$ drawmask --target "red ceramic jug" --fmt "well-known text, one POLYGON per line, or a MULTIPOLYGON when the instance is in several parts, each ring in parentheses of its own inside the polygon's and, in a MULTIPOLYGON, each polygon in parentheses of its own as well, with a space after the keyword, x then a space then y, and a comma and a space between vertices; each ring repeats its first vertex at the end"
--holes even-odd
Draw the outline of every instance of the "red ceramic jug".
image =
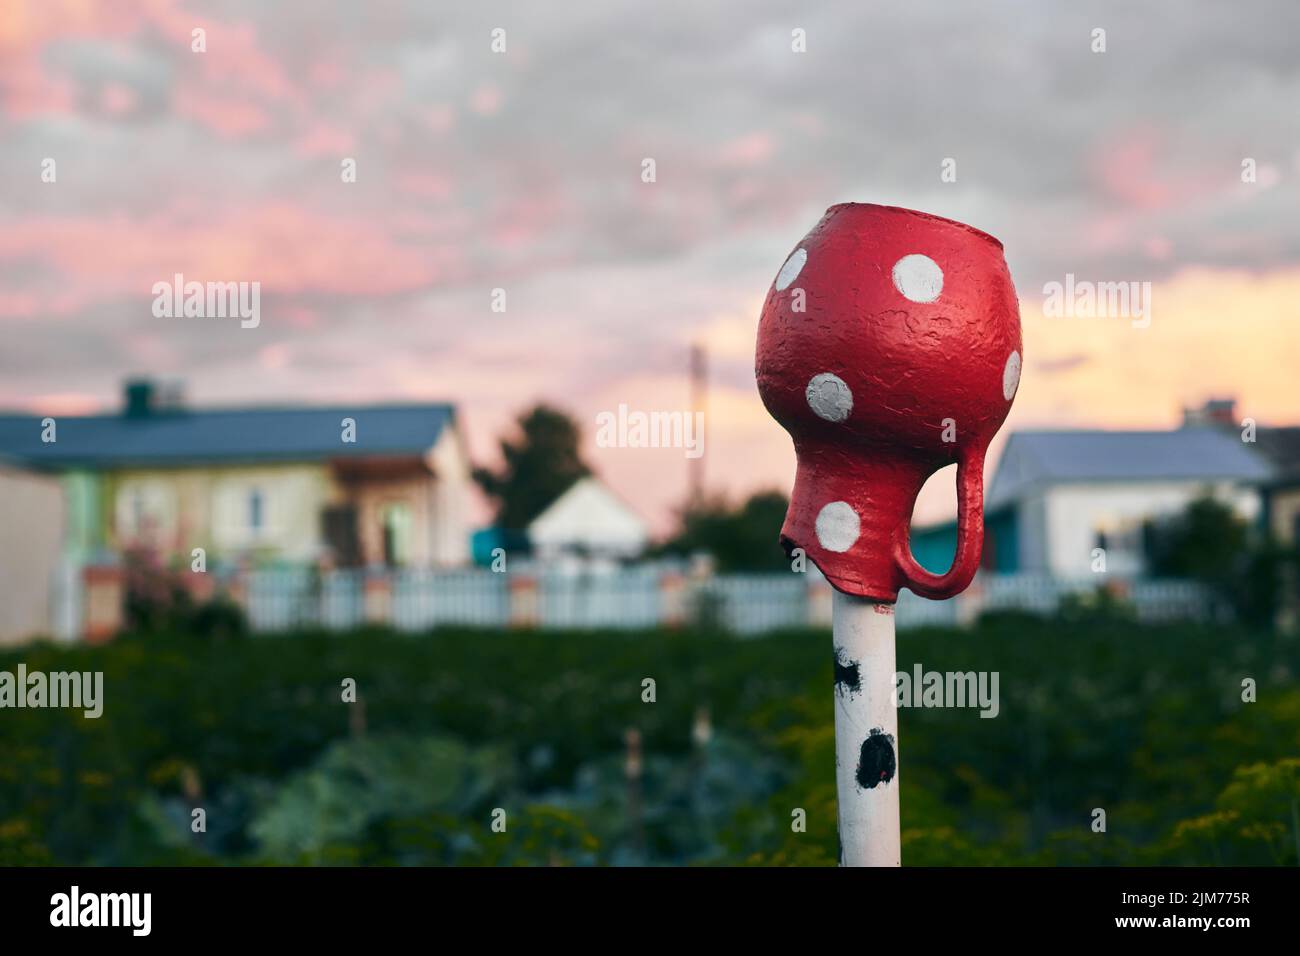
POLYGON ((1007 415, 1019 383, 1022 348, 1017 298, 998 239, 962 223, 903 208, 853 203, 833 206, 787 258, 765 300, 758 331, 756 375, 764 405, 794 439, 798 472, 780 539, 788 551, 800 547, 838 590, 884 602, 894 602, 901 586, 930 598, 947 598, 966 588, 977 570, 983 543, 982 476, 986 448, 1007 415), (912 557, 909 540, 911 515, 917 494, 930 474, 955 461, 958 466, 958 526, 956 554, 950 570, 940 576, 924 570, 912 557))

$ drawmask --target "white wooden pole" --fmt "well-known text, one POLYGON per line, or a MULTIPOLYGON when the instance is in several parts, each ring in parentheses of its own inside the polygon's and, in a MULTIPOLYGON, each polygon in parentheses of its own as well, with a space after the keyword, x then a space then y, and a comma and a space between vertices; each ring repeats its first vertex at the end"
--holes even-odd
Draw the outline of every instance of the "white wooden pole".
POLYGON ((833 601, 833 643, 835 659, 835 723, 839 837, 842 866, 899 866, 901 861, 898 763, 897 758, 897 709, 893 701, 895 685, 895 641, 894 606, 835 591, 833 601))

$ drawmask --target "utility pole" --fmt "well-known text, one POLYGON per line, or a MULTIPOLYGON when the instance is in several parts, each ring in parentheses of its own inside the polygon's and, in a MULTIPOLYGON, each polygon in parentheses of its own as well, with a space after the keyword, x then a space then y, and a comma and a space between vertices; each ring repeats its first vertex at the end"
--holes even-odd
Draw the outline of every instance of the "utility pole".
MULTIPOLYGON (((706 433, 707 427, 707 354, 704 346, 698 342, 691 346, 689 363, 690 401, 691 411, 694 422, 699 422, 699 432, 695 435, 701 449, 707 449, 706 433)), ((692 458, 688 458, 689 480, 688 504, 692 506, 697 505, 704 499, 704 454, 692 458)))

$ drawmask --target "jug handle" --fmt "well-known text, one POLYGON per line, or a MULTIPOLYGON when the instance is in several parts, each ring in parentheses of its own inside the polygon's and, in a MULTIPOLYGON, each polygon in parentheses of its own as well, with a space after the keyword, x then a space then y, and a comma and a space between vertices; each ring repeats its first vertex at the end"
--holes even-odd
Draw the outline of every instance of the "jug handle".
POLYGON ((906 586, 920 596, 937 600, 949 598, 963 591, 970 583, 979 567, 984 537, 983 514, 983 468, 985 449, 982 445, 965 448, 959 461, 957 475, 958 507, 956 552, 950 569, 942 575, 935 574, 921 567, 910 551, 910 517, 901 524, 895 535, 893 554, 896 566, 906 586))

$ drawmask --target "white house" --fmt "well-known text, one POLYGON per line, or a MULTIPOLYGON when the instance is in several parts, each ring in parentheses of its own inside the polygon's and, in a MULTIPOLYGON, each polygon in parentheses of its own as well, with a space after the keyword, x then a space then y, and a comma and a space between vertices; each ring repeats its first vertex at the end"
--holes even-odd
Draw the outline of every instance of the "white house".
POLYGON ((1059 577, 1085 576, 1091 571, 1094 549, 1105 548, 1108 572, 1133 575, 1145 571, 1143 526, 1147 521, 1181 512, 1192 500, 1208 492, 1251 521, 1261 514, 1260 484, 1269 480, 1273 470, 1267 459, 1249 447, 1235 430, 1192 426, 1170 431, 1024 431, 1011 434, 986 497, 986 565, 1000 571, 1046 572, 1059 577))
POLYGON ((527 530, 535 555, 544 560, 570 556, 610 559, 625 559, 637 557, 644 549, 648 540, 648 531, 645 523, 637 513, 597 479, 589 476, 578 480, 529 525, 527 530))

